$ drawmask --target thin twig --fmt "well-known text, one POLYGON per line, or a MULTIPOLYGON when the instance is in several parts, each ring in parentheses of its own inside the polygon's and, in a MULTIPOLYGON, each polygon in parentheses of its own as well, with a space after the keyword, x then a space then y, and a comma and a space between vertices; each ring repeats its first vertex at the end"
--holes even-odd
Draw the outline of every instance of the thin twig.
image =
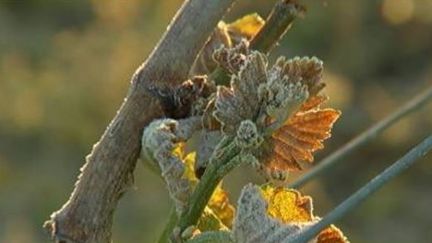
POLYGON ((320 232, 322 230, 345 215, 367 199, 375 192, 392 179, 396 177, 415 163, 420 158, 426 155, 432 148, 432 135, 416 146, 401 158, 393 164, 352 195, 338 206, 331 212, 316 224, 304 232, 298 235, 293 241, 294 243, 307 242, 320 232))
POLYGON ((299 4, 294 0, 284 0, 277 2, 269 15, 264 25, 253 39, 250 44, 251 48, 266 53, 270 52, 277 43, 285 34, 291 27, 293 22, 300 14, 304 13, 305 8, 299 4))
POLYGON ((300 178, 288 186, 291 188, 299 188, 314 178, 322 174, 342 160, 346 156, 357 149, 361 146, 367 143, 376 137, 385 130, 398 121, 412 112, 416 111, 429 101, 432 97, 432 86, 422 93, 416 96, 400 108, 356 137, 328 156, 300 178))

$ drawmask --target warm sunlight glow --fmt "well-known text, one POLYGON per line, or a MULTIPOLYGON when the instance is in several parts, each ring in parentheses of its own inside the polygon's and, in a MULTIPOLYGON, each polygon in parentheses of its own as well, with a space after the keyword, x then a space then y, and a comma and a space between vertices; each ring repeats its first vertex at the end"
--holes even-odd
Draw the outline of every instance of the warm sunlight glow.
POLYGON ((395 25, 402 24, 407 22, 413 17, 414 9, 414 2, 411 0, 384 0, 382 6, 382 14, 385 20, 391 24, 395 25))

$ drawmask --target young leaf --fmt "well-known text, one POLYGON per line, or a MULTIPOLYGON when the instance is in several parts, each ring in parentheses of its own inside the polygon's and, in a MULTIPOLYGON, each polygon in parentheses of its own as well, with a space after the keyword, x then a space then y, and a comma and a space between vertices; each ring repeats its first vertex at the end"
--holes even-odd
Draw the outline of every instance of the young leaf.
POLYGON ((196 130, 201 126, 201 119, 194 117, 182 120, 164 119, 156 120, 149 124, 144 131, 142 139, 142 145, 141 158, 152 166, 158 165, 161 174, 165 181, 171 198, 174 202, 178 214, 180 214, 184 209, 191 192, 191 182, 185 176, 185 165, 182 160, 183 153, 181 144, 187 140, 192 134, 196 130))
MULTIPOLYGON (((288 172, 302 170, 301 162, 313 162, 313 152, 323 148, 323 140, 329 138, 332 126, 339 116, 341 112, 328 108, 324 109, 319 106, 328 98, 318 93, 326 86, 322 81, 323 63, 315 57, 294 58, 287 60, 283 57, 279 58, 273 66, 269 69, 266 55, 255 51, 238 53, 244 57, 237 73, 232 75, 230 88, 223 86, 219 86, 216 95, 214 116, 221 124, 223 133, 229 136, 234 136, 242 122, 249 120, 255 123, 260 135, 264 137, 264 141, 259 149, 249 151, 261 162, 257 165, 267 178, 285 181, 288 172)), ((225 53, 235 56, 235 47, 225 51, 221 50, 217 53, 225 53)), ((225 64, 235 71, 236 64, 225 64)))
MULTIPOLYGON (((296 236, 320 220, 312 214, 312 201, 310 197, 304 197, 297 191, 281 188, 274 188, 267 186, 261 189, 257 186, 249 184, 244 187, 239 199, 237 212, 233 227, 233 238, 240 243, 246 243, 257 242, 268 243, 289 242, 296 236)), ((318 243, 346 243, 348 241, 341 231, 334 226, 332 226, 321 232, 314 241, 318 243)))
POLYGON ((244 39, 250 41, 258 32, 264 24, 265 22, 258 14, 254 13, 245 16, 237 20, 232 23, 219 22, 216 28, 211 36, 209 40, 204 47, 192 68, 191 71, 192 76, 195 75, 209 74, 211 72, 217 67, 217 64, 213 58, 213 53, 222 46, 229 48, 235 46, 239 43, 244 39))

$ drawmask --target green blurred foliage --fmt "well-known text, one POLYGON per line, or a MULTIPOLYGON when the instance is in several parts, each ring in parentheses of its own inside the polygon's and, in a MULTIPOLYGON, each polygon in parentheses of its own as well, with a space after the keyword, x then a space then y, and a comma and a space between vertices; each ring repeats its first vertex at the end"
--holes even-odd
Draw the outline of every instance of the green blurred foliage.
MULTIPOLYGON (((41 227, 44 220, 67 199, 85 156, 102 133, 127 93, 129 79, 137 66, 145 59, 164 31, 174 13, 181 4, 181 0, 110 0, 74 1, 60 0, 1 0, 0 5, 0 242, 17 243, 44 242, 48 239, 41 227)), ((327 93, 331 98, 330 104, 344 111, 325 150, 317 154, 317 161, 393 110, 432 82, 432 0, 328 1, 304 0, 309 9, 305 18, 298 21, 272 54, 272 60, 279 55, 316 55, 326 62, 327 93)), ((337 224, 353 242, 426 242, 431 238, 432 206, 432 169, 429 156, 380 192, 352 214, 337 224)), ((432 105, 428 106, 400 122, 369 145, 362 148, 329 173, 306 186, 304 192, 314 197, 317 215, 323 215, 432 131, 432 105)), ((115 216, 114 242, 155 242, 168 214, 170 203, 162 181, 139 165, 135 174, 136 186, 121 200, 115 216)), ((265 17, 275 1, 254 0, 250 1, 240 0, 227 17, 229 21, 254 11, 265 17)), ((234 202, 243 184, 250 181, 263 182, 252 170, 246 175, 238 169, 226 181, 231 193, 231 198, 234 202)))

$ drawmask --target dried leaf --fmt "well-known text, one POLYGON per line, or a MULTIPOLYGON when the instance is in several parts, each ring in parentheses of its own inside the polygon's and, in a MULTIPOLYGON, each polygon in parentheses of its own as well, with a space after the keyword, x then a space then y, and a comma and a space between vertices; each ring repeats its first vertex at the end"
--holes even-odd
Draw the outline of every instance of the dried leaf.
POLYGON ((317 237, 317 243, 345 243, 349 242, 347 238, 343 235, 342 231, 335 226, 333 225, 330 226, 322 231, 321 231, 317 237))
POLYGON ((273 174, 272 170, 295 171, 301 170, 301 162, 313 162, 313 157, 312 153, 324 147, 323 141, 331 136, 330 132, 333 125, 340 115, 340 112, 332 109, 323 109, 321 110, 313 110, 297 113, 293 116, 280 128, 273 133, 271 137, 272 150, 264 163, 268 163, 265 169, 266 169, 268 174, 273 174))
POLYGON ((148 91, 157 98, 165 115, 170 118, 179 119, 185 118, 194 115, 198 115, 196 110, 197 104, 195 104, 203 99, 207 99, 216 91, 216 87, 213 82, 207 80, 207 76, 194 76, 194 77, 178 85, 173 87, 166 85, 161 87, 155 86, 151 86, 148 91))
MULTIPOLYGON (((278 120, 284 120, 280 126, 272 132, 271 139, 266 141, 270 144, 265 147, 263 159, 264 164, 261 168, 269 178, 285 181, 287 172, 292 171, 298 171, 302 169, 301 162, 313 162, 313 152, 323 148, 323 141, 331 136, 331 128, 340 115, 340 112, 332 109, 321 109, 320 105, 327 100, 328 97, 317 94, 326 86, 321 80, 323 68, 322 62, 316 58, 295 58, 288 60, 280 57, 269 72, 269 77, 276 81, 285 80, 285 82, 300 82, 306 86, 308 95, 307 99, 298 107, 296 112, 286 114, 284 119, 284 115, 277 116, 273 118, 276 122, 269 119, 276 124, 278 120)), ((287 110, 286 106, 281 106, 279 110, 283 108, 287 110)), ((280 114, 280 111, 275 114, 280 114)))

